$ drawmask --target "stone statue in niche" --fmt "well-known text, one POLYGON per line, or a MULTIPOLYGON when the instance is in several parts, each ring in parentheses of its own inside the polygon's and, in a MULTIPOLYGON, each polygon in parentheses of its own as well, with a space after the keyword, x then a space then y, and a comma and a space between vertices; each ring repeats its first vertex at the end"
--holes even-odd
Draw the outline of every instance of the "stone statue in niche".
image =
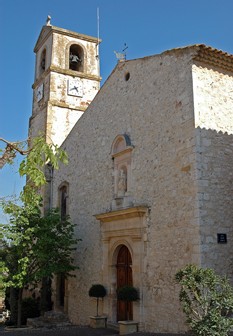
POLYGON ((127 190, 127 177, 126 172, 122 169, 120 169, 118 173, 118 177, 117 190, 117 196, 121 197, 125 195, 125 193, 127 190))

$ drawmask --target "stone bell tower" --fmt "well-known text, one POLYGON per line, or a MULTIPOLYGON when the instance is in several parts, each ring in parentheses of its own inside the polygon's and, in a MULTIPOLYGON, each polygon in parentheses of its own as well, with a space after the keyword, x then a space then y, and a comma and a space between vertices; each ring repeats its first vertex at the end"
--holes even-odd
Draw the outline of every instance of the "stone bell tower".
POLYGON ((97 93, 100 87, 100 77, 98 48, 100 41, 99 39, 56 27, 50 24, 50 18, 48 15, 47 24, 43 26, 35 46, 34 51, 36 55, 35 76, 35 80, 33 86, 33 102, 32 115, 30 119, 29 132, 30 136, 35 137, 40 131, 44 134, 48 143, 52 142, 60 146, 67 136, 77 121, 82 115, 97 93))

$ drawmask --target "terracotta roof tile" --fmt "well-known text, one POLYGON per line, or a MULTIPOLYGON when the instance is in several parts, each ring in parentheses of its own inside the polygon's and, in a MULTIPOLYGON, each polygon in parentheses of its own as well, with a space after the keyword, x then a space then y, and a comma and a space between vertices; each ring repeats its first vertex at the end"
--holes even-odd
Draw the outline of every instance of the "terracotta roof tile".
POLYGON ((164 52, 166 53, 170 53, 178 51, 180 52, 188 50, 193 50, 194 54, 193 59, 196 61, 202 62, 213 66, 219 67, 222 69, 228 70, 229 71, 233 71, 233 55, 228 53, 221 50, 219 50, 203 44, 198 44, 194 45, 172 49, 164 52))

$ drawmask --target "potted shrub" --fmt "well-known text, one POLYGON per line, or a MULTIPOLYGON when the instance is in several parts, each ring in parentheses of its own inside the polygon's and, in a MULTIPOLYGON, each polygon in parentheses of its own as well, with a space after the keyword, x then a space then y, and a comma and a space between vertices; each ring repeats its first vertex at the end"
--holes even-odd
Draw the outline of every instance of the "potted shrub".
POLYGON ((94 328, 101 328, 106 327, 106 319, 108 319, 104 316, 99 316, 99 301, 100 297, 102 300, 106 295, 107 294, 106 290, 104 286, 100 284, 93 284, 89 290, 89 296, 92 297, 96 298, 96 302, 97 306, 96 309, 97 312, 96 316, 91 316, 90 319, 90 326, 94 328))
POLYGON ((138 322, 137 322, 130 320, 129 303, 135 301, 139 300, 139 296, 138 291, 135 287, 127 285, 122 287, 118 288, 117 293, 117 299, 126 302, 127 316, 127 321, 118 321, 119 327, 119 331, 120 335, 124 335, 136 332, 138 331, 138 322))

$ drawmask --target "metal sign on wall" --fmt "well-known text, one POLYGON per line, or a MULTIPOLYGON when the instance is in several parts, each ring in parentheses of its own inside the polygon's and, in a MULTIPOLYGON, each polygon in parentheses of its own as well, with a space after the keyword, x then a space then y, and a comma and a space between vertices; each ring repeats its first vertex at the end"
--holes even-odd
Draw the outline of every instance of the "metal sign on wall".
POLYGON ((223 233, 218 233, 217 236, 217 242, 221 244, 226 244, 227 242, 227 234, 223 233))

